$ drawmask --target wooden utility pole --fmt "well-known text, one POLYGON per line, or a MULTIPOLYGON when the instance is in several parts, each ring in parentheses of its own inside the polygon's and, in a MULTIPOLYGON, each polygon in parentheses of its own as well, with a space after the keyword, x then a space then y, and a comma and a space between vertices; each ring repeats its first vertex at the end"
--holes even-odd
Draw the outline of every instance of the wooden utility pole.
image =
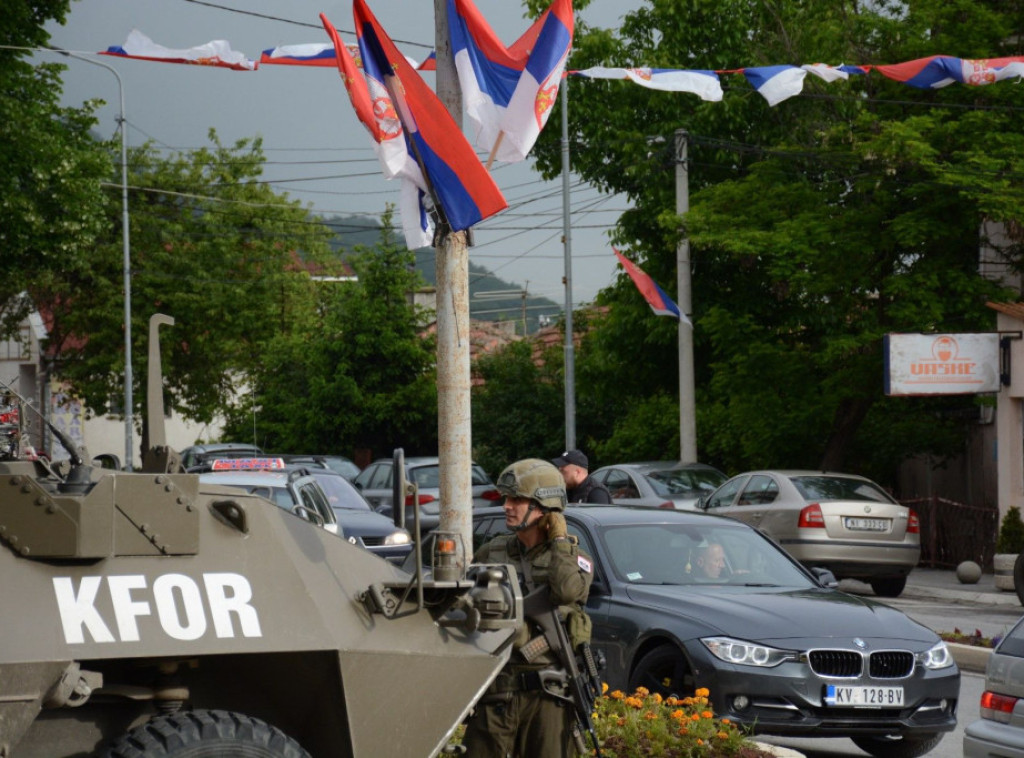
MULTIPOLYGON (((472 481, 471 477, 472 449, 470 401, 469 278, 467 233, 444 229, 435 241, 437 290, 437 370, 440 510, 439 530, 459 534, 464 548, 463 561, 468 563, 472 555, 472 481)), ((461 131, 462 124, 461 91, 451 50, 446 0, 434 0, 436 67, 436 92, 461 131)))

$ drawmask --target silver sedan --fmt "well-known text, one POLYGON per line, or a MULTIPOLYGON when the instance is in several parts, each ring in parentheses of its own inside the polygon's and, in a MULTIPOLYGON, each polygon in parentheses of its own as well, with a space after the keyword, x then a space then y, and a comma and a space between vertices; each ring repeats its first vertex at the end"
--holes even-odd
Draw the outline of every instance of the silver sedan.
POLYGON ((712 466, 698 463, 681 463, 677 461, 649 461, 618 464, 602 467, 590 475, 608 489, 614 504, 693 510, 699 497, 712 491, 727 479, 725 474, 712 466))
POLYGON ((711 513, 728 516, 750 524, 773 538, 796 559, 808 566, 827 568, 839 579, 852 578, 869 583, 877 596, 896 597, 902 593, 908 575, 920 559, 920 524, 915 512, 897 501, 871 480, 857 475, 815 471, 773 471, 749 471, 733 477, 712 493, 702 498, 698 507, 711 513))

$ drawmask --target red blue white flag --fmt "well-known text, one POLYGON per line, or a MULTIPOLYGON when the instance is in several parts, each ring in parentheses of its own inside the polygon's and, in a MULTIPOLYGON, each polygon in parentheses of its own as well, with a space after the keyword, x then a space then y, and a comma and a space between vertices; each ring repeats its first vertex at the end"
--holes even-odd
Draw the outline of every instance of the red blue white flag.
POLYGON ((686 323, 691 324, 690 320, 686 315, 681 313, 677 305, 660 286, 635 264, 620 253, 617 249, 612 248, 616 255, 628 274, 655 314, 661 316, 667 316, 682 320, 686 323))
POLYGON ((875 65, 867 67, 878 71, 886 77, 913 87, 925 89, 937 89, 956 83, 978 86, 985 85, 1024 74, 1024 57, 1019 56, 987 59, 965 59, 941 55, 937 55, 898 64, 886 65, 875 65))
MULTIPOLYGON (((334 43, 299 43, 280 46, 263 50, 259 61, 260 65, 277 65, 334 67, 338 65, 334 43)), ((406 55, 406 59, 416 70, 436 70, 436 61, 435 54, 432 50, 428 58, 421 63, 406 55)), ((356 44, 346 44, 345 47, 356 62, 356 66, 361 68, 360 52, 356 44)))
POLYGON ((692 93, 707 101, 722 101, 723 93, 719 76, 714 70, 692 70, 649 68, 626 68, 597 66, 582 70, 572 71, 571 74, 593 79, 626 79, 646 88, 663 91, 692 93))
POLYGON ((407 247, 412 250, 431 245, 433 240, 433 223, 423 204, 427 186, 419 167, 404 138, 402 126, 391 98, 383 83, 362 71, 361 61, 352 54, 362 57, 358 47, 343 45, 335 28, 322 12, 319 17, 332 42, 332 62, 338 68, 357 116, 373 138, 375 151, 386 178, 401 178, 399 211, 407 247))
POLYGON ((188 64, 228 68, 234 70, 257 70, 258 64, 239 52, 232 50, 229 43, 224 40, 213 40, 202 45, 186 49, 173 49, 157 44, 139 30, 132 29, 123 45, 110 47, 100 54, 126 58, 162 62, 188 64))
POLYGON ((427 181, 427 187, 440 213, 454 231, 465 230, 508 206, 505 198, 444 105, 397 49, 363 0, 354 0, 353 12, 365 77, 383 84, 400 119, 406 144, 419 165, 427 181))
POLYGON ((503 162, 522 161, 531 149, 550 115, 572 43, 574 20, 571 0, 555 0, 536 22, 509 48, 504 45, 471 0, 448 0, 448 20, 453 54, 461 85, 466 113, 474 127, 476 145, 503 162))

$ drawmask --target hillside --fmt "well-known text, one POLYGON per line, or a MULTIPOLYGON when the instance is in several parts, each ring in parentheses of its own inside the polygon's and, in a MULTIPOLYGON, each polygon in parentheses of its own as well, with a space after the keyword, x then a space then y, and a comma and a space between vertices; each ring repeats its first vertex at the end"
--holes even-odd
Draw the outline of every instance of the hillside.
MULTIPOLYGON (((523 285, 505 280, 470 260, 469 267, 470 308, 472 319, 493 321, 523 321, 525 308, 526 333, 533 333, 539 328, 560 318, 562 311, 562 306, 547 298, 530 296, 523 298, 520 294, 523 285), (480 297, 486 292, 514 292, 508 296, 480 297)), ((323 219, 324 223, 337 232, 331 243, 332 248, 344 257, 358 245, 370 247, 378 241, 380 225, 376 220, 363 217, 334 215, 323 219)), ((415 252, 416 268, 427 286, 436 286, 435 251, 431 248, 421 248, 415 252)), ((522 327, 517 325, 517 332, 522 334, 522 327)))

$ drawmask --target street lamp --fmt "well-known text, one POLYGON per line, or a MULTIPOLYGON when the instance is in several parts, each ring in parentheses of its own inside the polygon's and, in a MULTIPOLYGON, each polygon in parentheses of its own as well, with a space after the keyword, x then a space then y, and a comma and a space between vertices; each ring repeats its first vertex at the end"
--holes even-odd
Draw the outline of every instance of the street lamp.
POLYGON ((120 116, 118 120, 121 133, 121 172, 122 206, 123 269, 124 287, 124 323, 125 345, 124 389, 125 439, 125 470, 132 471, 133 436, 132 351, 131 320, 131 285, 127 170, 127 144, 124 89, 122 80, 115 68, 107 64, 58 48, 51 48, 54 52, 104 68, 113 73, 118 83, 120 98, 120 116))

